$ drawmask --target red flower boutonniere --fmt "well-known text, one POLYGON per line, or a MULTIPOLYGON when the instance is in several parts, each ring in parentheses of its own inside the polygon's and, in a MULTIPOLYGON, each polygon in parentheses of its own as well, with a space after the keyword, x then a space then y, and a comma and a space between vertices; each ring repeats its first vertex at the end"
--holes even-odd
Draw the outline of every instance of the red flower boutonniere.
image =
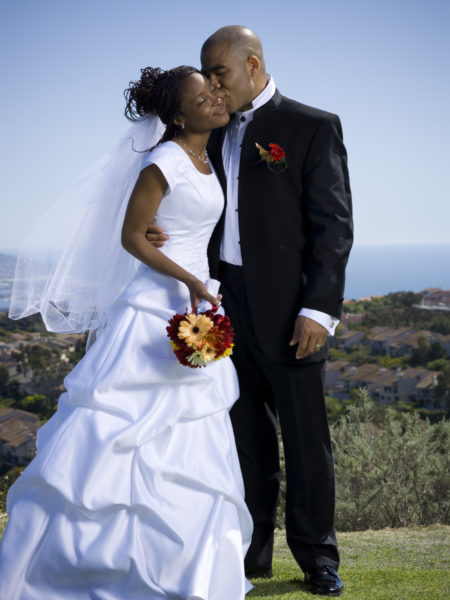
POLYGON ((259 143, 255 143, 260 155, 261 159, 265 161, 269 170, 276 173, 280 173, 287 169, 287 162, 285 156, 285 152, 282 147, 277 144, 273 143, 269 143, 270 150, 265 150, 259 143))

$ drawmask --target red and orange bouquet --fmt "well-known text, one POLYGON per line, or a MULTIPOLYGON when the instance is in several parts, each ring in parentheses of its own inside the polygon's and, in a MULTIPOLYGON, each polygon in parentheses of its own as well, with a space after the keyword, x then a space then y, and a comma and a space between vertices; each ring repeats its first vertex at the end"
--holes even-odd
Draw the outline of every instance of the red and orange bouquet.
POLYGON ((217 314, 218 307, 214 305, 211 309, 197 314, 193 313, 176 314, 169 320, 169 324, 166 329, 173 350, 181 364, 193 368, 204 367, 213 361, 230 355, 233 347, 234 332, 228 316, 217 314))

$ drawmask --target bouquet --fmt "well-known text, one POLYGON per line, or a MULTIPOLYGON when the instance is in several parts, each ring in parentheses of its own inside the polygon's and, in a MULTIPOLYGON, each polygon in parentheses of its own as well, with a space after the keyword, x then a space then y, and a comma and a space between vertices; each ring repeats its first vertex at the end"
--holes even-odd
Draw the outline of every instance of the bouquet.
POLYGON ((204 367, 211 362, 230 355, 232 351, 234 334, 229 317, 217 314, 218 307, 214 306, 210 309, 197 314, 193 313, 176 314, 169 320, 169 324, 166 329, 173 350, 181 364, 193 368, 204 367))

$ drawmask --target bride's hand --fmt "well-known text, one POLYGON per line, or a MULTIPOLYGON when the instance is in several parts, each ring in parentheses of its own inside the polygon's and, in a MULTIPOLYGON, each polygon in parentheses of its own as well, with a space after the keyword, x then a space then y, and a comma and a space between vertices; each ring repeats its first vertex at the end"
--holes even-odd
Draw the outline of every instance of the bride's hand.
POLYGON ((213 305, 220 305, 221 296, 220 294, 216 297, 210 294, 207 289, 205 284, 201 280, 195 279, 192 283, 188 284, 190 294, 192 310, 196 312, 201 300, 205 300, 213 305))

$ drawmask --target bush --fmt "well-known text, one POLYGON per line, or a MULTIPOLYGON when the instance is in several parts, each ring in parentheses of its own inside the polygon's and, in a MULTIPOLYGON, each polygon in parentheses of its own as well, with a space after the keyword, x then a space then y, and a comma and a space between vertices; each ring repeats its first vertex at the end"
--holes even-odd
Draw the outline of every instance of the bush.
POLYGON ((25 467, 15 467, 11 469, 6 470, 4 466, 0 463, 0 513, 6 512, 6 498, 9 487, 13 484, 23 471, 25 467))
MULTIPOLYGON (((367 391, 354 389, 350 400, 343 403, 343 413, 331 427, 336 476, 336 530, 341 531, 353 531, 439 523, 450 524, 450 421, 442 420, 433 424, 427 419, 422 421, 417 411, 401 413, 391 408, 380 407, 369 398, 367 391)), ((277 527, 284 529, 286 483, 285 478, 283 449, 280 437, 280 451, 282 467, 280 498, 277 516, 277 527)), ((336 408, 331 401, 335 399, 327 398, 327 403, 336 408)))
POLYGON ((45 395, 39 394, 35 394, 33 395, 28 395, 23 398, 16 404, 19 409, 33 413, 39 415, 42 420, 47 420, 54 413, 56 408, 45 395))
POLYGON ((341 531, 348 531, 417 525, 425 525, 438 522, 449 523, 450 491, 450 422, 442 421, 432 425, 428 420, 422 421, 416 412, 399 414, 391 408, 386 410, 384 421, 381 427, 377 424, 377 413, 375 405, 370 399, 366 391, 358 390, 359 402, 347 406, 347 412, 332 426, 332 435, 336 474, 336 528, 341 531))

